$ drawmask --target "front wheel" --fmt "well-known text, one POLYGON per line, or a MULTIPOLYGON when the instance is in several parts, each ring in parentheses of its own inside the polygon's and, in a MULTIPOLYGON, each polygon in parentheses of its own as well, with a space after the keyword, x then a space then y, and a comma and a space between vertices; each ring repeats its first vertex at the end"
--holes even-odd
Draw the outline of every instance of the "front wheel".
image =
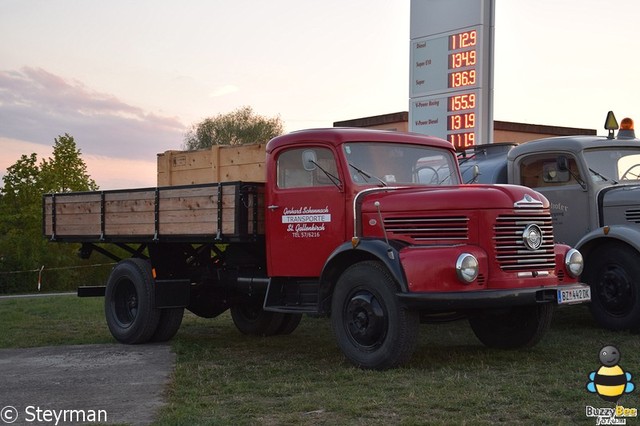
POLYGON ((153 278, 149 262, 141 259, 133 258, 121 261, 115 266, 108 279, 105 294, 105 317, 111 334, 121 343, 132 344, 144 343, 150 340, 156 331, 161 315, 160 310, 153 306, 153 278))
POLYGON ((583 277, 584 281, 591 286, 591 298, 590 310, 595 320, 603 327, 613 330, 621 330, 628 329, 637 330, 640 326, 640 265, 638 261, 638 253, 630 248, 617 244, 605 244, 590 254, 587 260, 583 277))
POLYGON ((524 347, 531 347, 538 343, 550 326, 553 313, 554 305, 549 303, 534 305, 513 307, 503 311, 489 311, 468 319, 474 333, 481 342, 488 347, 504 349, 512 349, 524 347))
POLYGON ((338 345, 344 354, 352 363, 360 368, 382 370, 399 366, 409 360, 416 346, 419 323, 419 316, 417 312, 405 308, 400 304, 396 295, 397 289, 393 279, 381 263, 373 261, 365 261, 349 267, 338 280, 332 299, 331 322, 338 345))

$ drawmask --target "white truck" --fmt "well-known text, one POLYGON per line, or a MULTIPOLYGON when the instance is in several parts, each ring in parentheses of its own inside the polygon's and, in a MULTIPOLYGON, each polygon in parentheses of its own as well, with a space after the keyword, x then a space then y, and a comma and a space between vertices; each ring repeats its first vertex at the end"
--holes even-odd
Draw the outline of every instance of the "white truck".
POLYGON ((478 146, 462 154, 459 160, 464 181, 479 183, 504 183, 524 185, 541 193, 549 200, 556 241, 576 247, 584 255, 585 267, 581 280, 591 286, 591 311, 596 321, 605 328, 617 330, 640 330, 640 140, 635 137, 632 120, 625 118, 619 125, 610 111, 604 127, 610 132, 608 136, 576 136, 547 138, 519 144, 495 144, 478 146), (614 130, 621 129, 614 138, 614 130))

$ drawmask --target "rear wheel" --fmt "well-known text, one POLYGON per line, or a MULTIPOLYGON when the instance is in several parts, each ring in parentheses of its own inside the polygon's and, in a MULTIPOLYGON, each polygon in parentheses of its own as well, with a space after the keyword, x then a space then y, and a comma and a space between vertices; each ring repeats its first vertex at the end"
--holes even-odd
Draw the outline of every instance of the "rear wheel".
POLYGON ((528 306, 520 306, 498 311, 490 311, 469 319, 472 330, 480 341, 486 346, 495 348, 510 349, 535 346, 550 327, 553 314, 554 305, 550 303, 528 306))
POLYGON ((144 343, 150 340, 156 331, 161 315, 160 310, 153 307, 153 279, 149 262, 141 259, 132 258, 121 261, 115 266, 108 279, 105 294, 105 317, 111 334, 120 342, 130 344, 144 343))
POLYGON ((378 262, 366 261, 350 266, 337 281, 332 300, 331 322, 339 347, 347 358, 355 365, 362 368, 382 370, 398 366, 409 360, 416 346, 419 323, 419 316, 417 312, 402 307, 396 296, 397 288, 394 281, 384 266, 378 262))
POLYGON ((230 310, 233 321, 236 327, 241 333, 250 335, 269 336, 277 334, 284 321, 284 314, 275 312, 264 311, 262 306, 264 302, 259 298, 247 298, 244 302, 233 305, 230 310))
POLYGON ((150 340, 154 342, 164 342, 169 340, 174 337, 180 327, 183 318, 184 308, 167 308, 165 309, 161 309, 158 325, 150 340))
POLYGON ((590 254, 585 265, 585 271, 582 278, 591 286, 591 299, 590 310, 595 320, 603 327, 614 330, 632 329, 637 330, 640 326, 640 263, 638 263, 638 253, 630 248, 617 244, 605 244, 590 254))
POLYGON ((283 317, 282 322, 276 333, 276 334, 281 335, 286 335, 290 334, 297 328, 300 323, 302 318, 302 314, 284 314, 283 317))

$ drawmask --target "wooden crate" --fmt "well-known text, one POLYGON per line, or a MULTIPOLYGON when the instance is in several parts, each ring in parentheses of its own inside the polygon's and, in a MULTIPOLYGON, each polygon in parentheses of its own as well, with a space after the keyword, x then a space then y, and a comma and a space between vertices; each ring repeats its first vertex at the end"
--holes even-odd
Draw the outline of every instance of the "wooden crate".
POLYGON ((105 191, 78 193, 48 194, 44 196, 43 209, 43 234, 53 240, 101 241, 140 241, 169 239, 188 242, 206 239, 221 240, 251 240, 264 233, 264 184, 235 182, 217 184, 165 187, 123 191, 105 191))
POLYGON ((157 186, 168 186, 237 181, 258 182, 265 182, 265 144, 250 144, 248 145, 218 145, 206 150, 186 151, 167 151, 157 155, 157 186))

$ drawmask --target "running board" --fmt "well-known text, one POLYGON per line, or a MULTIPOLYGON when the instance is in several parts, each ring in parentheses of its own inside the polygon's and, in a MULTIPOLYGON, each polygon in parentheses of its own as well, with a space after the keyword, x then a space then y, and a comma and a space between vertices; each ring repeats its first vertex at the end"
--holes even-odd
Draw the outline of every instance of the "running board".
POLYGON ((318 292, 318 281, 287 279, 271 279, 268 285, 267 292, 263 308, 266 311, 285 313, 319 313, 318 292))

